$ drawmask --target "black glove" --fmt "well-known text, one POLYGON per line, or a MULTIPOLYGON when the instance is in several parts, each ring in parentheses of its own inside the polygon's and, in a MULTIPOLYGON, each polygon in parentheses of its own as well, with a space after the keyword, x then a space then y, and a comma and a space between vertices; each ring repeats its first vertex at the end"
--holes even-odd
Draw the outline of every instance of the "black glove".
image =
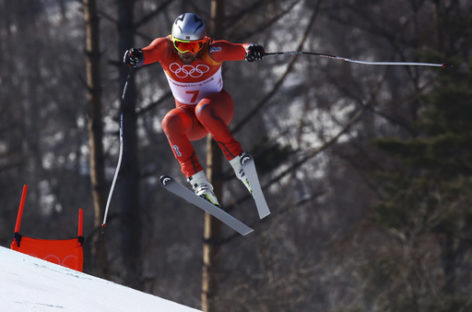
POLYGON ((262 60, 262 58, 264 55, 264 47, 258 44, 249 44, 249 45, 246 49, 246 58, 245 56, 246 61, 251 62, 262 60))
POLYGON ((142 62, 144 58, 143 53, 141 49, 133 48, 126 51, 123 57, 123 63, 124 63, 134 68, 140 65, 141 65, 142 62))

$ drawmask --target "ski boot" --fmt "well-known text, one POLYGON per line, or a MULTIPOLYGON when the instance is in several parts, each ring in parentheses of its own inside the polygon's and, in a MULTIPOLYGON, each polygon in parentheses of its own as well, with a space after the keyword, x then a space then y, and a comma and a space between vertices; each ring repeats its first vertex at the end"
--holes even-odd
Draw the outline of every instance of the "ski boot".
POLYGON ((233 169, 237 178, 239 179, 248 190, 251 194, 252 193, 252 189, 249 183, 245 173, 241 165, 251 158, 251 156, 244 152, 230 160, 229 162, 233 169))
POLYGON ((203 198, 208 201, 212 204, 216 206, 221 207, 216 196, 213 191, 213 187, 208 180, 203 170, 196 173, 187 179, 187 180, 191 185, 196 195, 203 198))

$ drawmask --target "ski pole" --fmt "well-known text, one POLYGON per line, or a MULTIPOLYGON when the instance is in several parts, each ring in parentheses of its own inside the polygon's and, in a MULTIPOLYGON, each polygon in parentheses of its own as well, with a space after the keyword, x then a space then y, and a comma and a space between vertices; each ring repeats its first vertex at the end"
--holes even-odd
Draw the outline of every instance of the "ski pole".
POLYGON ((120 143, 119 152, 118 163, 114 173, 114 177, 113 178, 111 187, 109 192, 103 219, 102 226, 102 234, 106 226, 106 221, 108 212, 116 182, 121 165, 123 152, 123 113, 121 113, 120 116, 120 129, 119 133, 120 137, 120 143))
POLYGON ((264 56, 279 55, 310 55, 322 57, 348 62, 367 65, 373 65, 408 66, 420 66, 439 67, 446 68, 446 63, 436 63, 414 62, 383 62, 369 61, 357 60, 333 55, 324 53, 313 52, 301 51, 287 51, 285 52, 270 52, 264 53, 264 56))
MULTIPOLYGON (((107 216, 113 193, 118 175, 121 166, 123 151, 123 114, 121 111, 120 118, 120 128, 119 133, 120 139, 119 137, 120 142, 118 162, 114 174, 111 187, 108 196, 103 220, 102 225, 101 233, 103 234, 106 224, 107 216)), ((122 103, 124 104, 128 88, 128 84, 133 73, 133 68, 129 66, 127 77, 123 89, 121 96, 122 103)))
POLYGON ((126 94, 127 93, 128 83, 132 74, 133 74, 133 68, 131 67, 129 67, 127 76, 123 89, 121 97, 121 98, 124 103, 126 94))

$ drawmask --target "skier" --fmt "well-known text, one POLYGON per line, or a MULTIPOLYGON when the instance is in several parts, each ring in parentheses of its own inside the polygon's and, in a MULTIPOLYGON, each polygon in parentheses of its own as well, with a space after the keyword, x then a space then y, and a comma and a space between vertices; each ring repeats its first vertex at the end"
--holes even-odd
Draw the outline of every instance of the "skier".
POLYGON ((175 157, 180 164, 181 170, 191 185, 196 195, 204 198, 216 206, 220 206, 218 201, 198 159, 190 141, 198 140, 210 133, 217 143, 234 170, 236 175, 251 193, 251 188, 242 169, 241 162, 246 157, 251 157, 244 153, 240 144, 230 133, 228 126, 233 117, 234 109, 232 97, 223 88, 221 69, 223 61, 237 61, 244 60, 251 62, 262 59, 264 52, 262 45, 247 43, 233 43, 223 40, 213 40, 206 35, 205 23, 198 15, 191 13, 184 13, 177 17, 174 21, 170 35, 154 39, 149 45, 143 48, 133 48, 126 51, 124 55, 123 62, 129 66, 136 67, 157 62, 161 64, 175 100, 175 108, 169 111, 162 121, 162 126, 175 157))

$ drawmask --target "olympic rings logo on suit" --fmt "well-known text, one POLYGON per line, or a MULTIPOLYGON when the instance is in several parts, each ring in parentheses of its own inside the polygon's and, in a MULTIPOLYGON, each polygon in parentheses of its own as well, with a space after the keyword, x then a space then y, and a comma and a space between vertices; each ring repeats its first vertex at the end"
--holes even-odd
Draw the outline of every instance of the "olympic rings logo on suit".
POLYGON ((203 64, 199 64, 195 66, 191 65, 185 65, 181 66, 179 63, 175 62, 169 65, 169 70, 173 73, 179 78, 186 78, 188 77, 197 78, 201 77, 210 70, 210 66, 203 64))

